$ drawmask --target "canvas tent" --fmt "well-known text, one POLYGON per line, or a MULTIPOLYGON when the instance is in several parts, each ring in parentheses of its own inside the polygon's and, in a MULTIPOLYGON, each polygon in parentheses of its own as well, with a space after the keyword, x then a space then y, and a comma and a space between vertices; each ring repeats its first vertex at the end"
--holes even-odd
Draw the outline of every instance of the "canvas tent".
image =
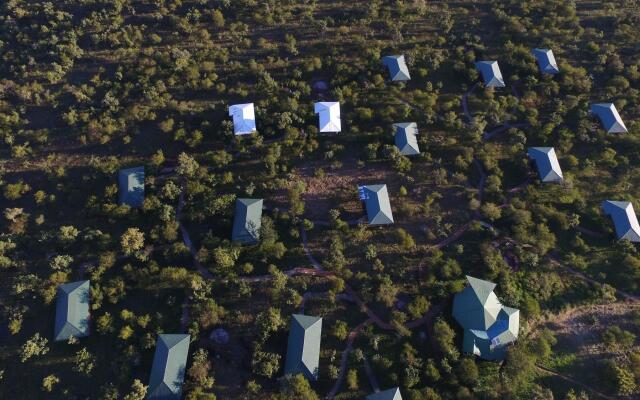
POLYGON ((383 58, 383 64, 388 68, 392 81, 406 81, 410 80, 410 75, 406 63, 404 55, 391 55, 383 58))
POLYGON ((123 205, 127 205, 134 208, 141 208, 144 200, 144 185, 145 175, 144 168, 143 166, 120 170, 118 175, 119 189, 119 204, 123 205))
POLYGON ((233 116, 234 134, 237 135, 243 135, 250 134, 256 131, 256 125, 254 107, 254 103, 248 103, 244 104, 240 104, 229 106, 229 116, 233 116))
POLYGON ((539 67, 542 73, 553 74, 559 73, 559 68, 557 64, 552 49, 537 49, 539 48, 531 50, 536 59, 539 67))
POLYGON ((232 241, 241 243, 242 244, 256 244, 259 240, 261 224, 263 201, 263 199, 252 199, 242 198, 236 200, 235 211, 232 233, 232 241))
POLYGON ((617 109, 613 103, 598 103, 592 105, 591 110, 594 114, 598 116, 601 121, 604 128, 608 133, 624 133, 628 132, 627 129, 618 112, 617 109))
POLYGON ((632 242, 640 242, 640 227, 632 203, 627 201, 616 201, 608 200, 603 202, 603 209, 605 213, 610 216, 613 221, 617 237, 621 240, 628 240, 632 242))
POLYGON ((315 113, 319 115, 319 132, 341 132, 340 102, 319 102, 315 104, 315 113))
POLYGON ((555 151, 553 147, 530 147, 528 150, 528 156, 535 162, 538 172, 541 182, 562 182, 563 176, 555 151))
POLYGON ((364 199, 369 225, 378 225, 391 224, 394 222, 391 208, 386 184, 378 184, 376 185, 367 185, 362 187, 362 191, 364 196, 364 199))
POLYGON ((89 326, 90 280, 84 280, 60 285, 57 290, 56 311, 54 333, 54 341, 64 341, 68 340, 72 337, 77 338, 89 336, 89 326))
POLYGON ((402 396, 398 387, 390 389, 372 394, 368 395, 365 400, 402 400, 402 396))
POLYGON ((302 373, 307 379, 315 381, 318 377, 319 369, 319 360, 322 325, 322 318, 298 314, 294 314, 291 319, 286 358, 284 369, 285 374, 293 374, 302 373))
POLYGON ((395 135, 394 134, 395 143, 402 155, 408 156, 421 154, 420 152, 416 136, 418 132, 416 122, 408 122, 406 123, 399 123, 393 124, 395 135))
POLYGON ((505 87, 504 80, 497 61, 480 61, 475 63, 476 68, 482 75, 485 86, 490 87, 505 87))
POLYGON ((493 291, 496 285, 490 282, 467 276, 468 286, 454 296, 453 309, 453 317, 464 328, 463 351, 469 354, 473 354, 488 360, 502 360, 506 355, 506 347, 517 339, 519 328, 519 310, 502 305, 493 291))
POLYGON ((147 394, 147 399, 152 400, 180 400, 182 396, 182 384, 183 384, 190 344, 190 335, 186 334, 160 334, 156 342, 156 348, 152 366, 147 394))

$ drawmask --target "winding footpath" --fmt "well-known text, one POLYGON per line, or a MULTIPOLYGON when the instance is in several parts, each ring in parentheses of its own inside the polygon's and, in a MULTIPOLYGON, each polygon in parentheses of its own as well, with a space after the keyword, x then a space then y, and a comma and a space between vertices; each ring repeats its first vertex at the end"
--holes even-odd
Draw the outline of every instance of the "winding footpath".
POLYGON ((363 328, 372 322, 371 319, 367 319, 351 331, 348 335, 347 340, 347 344, 342 354, 341 358, 340 367, 340 371, 337 379, 335 383, 330 392, 326 395, 325 399, 329 400, 334 398, 340 389, 343 381, 346 374, 347 365, 348 361, 348 357, 350 353, 353 349, 353 344, 358 335, 363 328))

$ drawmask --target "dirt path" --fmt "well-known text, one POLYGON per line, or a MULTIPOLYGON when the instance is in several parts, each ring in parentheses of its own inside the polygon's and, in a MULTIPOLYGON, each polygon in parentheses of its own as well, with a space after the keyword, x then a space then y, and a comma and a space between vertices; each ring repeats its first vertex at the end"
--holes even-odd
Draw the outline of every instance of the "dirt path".
POLYGON ((575 385, 583 388, 592 394, 596 395, 601 398, 609 400, 616 400, 621 397, 615 396, 617 397, 610 396, 598 391, 582 382, 578 381, 571 377, 552 370, 540 365, 536 365, 536 368, 540 371, 547 373, 560 378, 566 381, 575 385))
MULTIPOLYGON (((565 270, 571 274, 583 280, 595 285, 599 286, 603 286, 605 284, 590 277, 583 273, 563 264, 552 255, 551 254, 548 258, 552 264, 565 270)), ((640 297, 626 292, 616 288, 614 288, 618 296, 623 298, 628 301, 636 302, 640 301, 640 297)))
POLYGON ((188 289, 185 289, 185 297, 183 302, 181 306, 182 311, 181 316, 180 323, 181 321, 181 330, 183 333, 187 333, 188 328, 190 320, 190 312, 189 314, 190 306, 190 302, 189 298, 190 294, 188 289))
POLYGON ((342 354, 340 365, 340 372, 336 381, 330 392, 329 392, 325 398, 328 400, 333 399, 340 389, 343 381, 346 374, 346 370, 348 361, 348 356, 353 349, 353 343, 362 329, 367 325, 372 322, 371 319, 367 319, 351 331, 348 336, 347 340, 347 344, 342 354))
POLYGON ((190 252, 192 256, 193 261, 199 273, 206 279, 214 279, 214 277, 198 260, 197 254, 198 252, 193 243, 191 239, 187 230, 181 220, 181 216, 184 203, 184 188, 180 194, 179 199, 179 203, 176 212, 176 218, 179 224, 179 228, 181 232, 184 244, 188 247, 190 252))
POLYGON ((376 393, 380 391, 379 383, 378 382, 367 358, 365 357, 363 361, 363 365, 371 386, 374 393, 376 393))

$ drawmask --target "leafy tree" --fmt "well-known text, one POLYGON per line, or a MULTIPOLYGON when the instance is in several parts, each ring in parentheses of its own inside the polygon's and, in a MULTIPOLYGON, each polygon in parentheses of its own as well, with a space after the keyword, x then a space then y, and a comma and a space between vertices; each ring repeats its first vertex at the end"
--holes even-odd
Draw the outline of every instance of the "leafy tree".
POLYGON ((203 329, 208 329, 214 326, 219 324, 226 313, 225 309, 217 304, 214 299, 207 299, 195 305, 194 305, 193 309, 195 317, 198 322, 199 326, 203 329))
POLYGON ((458 355, 458 351, 454 344, 455 334, 454 330, 442 319, 438 319, 434 324, 434 335, 439 351, 447 356, 455 359, 458 355))
POLYGON ((29 339, 23 345, 20 352, 20 358, 23 363, 29 359, 35 356, 43 355, 49 352, 48 341, 46 338, 41 337, 39 333, 36 333, 29 339))
POLYGON ((131 386, 131 391, 123 397, 124 400, 144 400, 147 393, 148 386, 145 386, 139 379, 135 379, 131 386))
POLYGON ((271 307, 266 310, 259 313, 256 318, 256 325, 258 329, 258 336, 261 342, 264 342, 272 333, 277 331, 285 325, 285 323, 281 316, 280 310, 272 307, 271 307))
POLYGON ((75 363, 74 368, 73 366, 74 371, 80 372, 86 376, 90 376, 92 371, 95 366, 95 357, 85 348, 83 348, 77 352, 75 356, 75 363))
POLYGON ((339 320, 337 320, 332 327, 331 334, 339 340, 342 341, 346 339, 348 335, 349 331, 347 323, 343 321, 339 320))
POLYGON ((269 378, 273 377, 280 369, 280 365, 281 355, 276 353, 266 352, 256 350, 253 355, 252 366, 253 372, 259 375, 269 378))
POLYGON ((634 344, 636 337, 633 333, 622 329, 618 326, 609 326, 602 334, 602 339, 606 346, 610 349, 614 349, 619 348, 626 349, 630 348, 634 344))
POLYGON ((47 376, 42 380, 42 387, 46 392, 50 392, 52 391, 54 386, 58 384, 61 380, 55 375, 52 374, 47 376))
POLYGON ((140 250, 144 247, 144 239, 145 241, 144 233, 137 228, 128 228, 123 234, 120 241, 121 247, 124 254, 129 255, 133 254, 140 250))
POLYGON ((294 375, 285 375, 280 381, 280 394, 279 399, 286 400, 319 400, 319 396, 312 389, 307 379, 306 380, 302 374, 298 374, 294 375))
POLYGON ((223 14, 220 10, 216 9, 212 11, 212 18, 213 24, 216 29, 221 29, 223 28, 225 24, 225 20, 223 14))
POLYGON ((477 365, 473 359, 465 357, 461 359, 459 363, 457 368, 458 376, 462 383, 468 386, 472 387, 477 383, 480 376, 477 365))
POLYGON ((426 314, 430 306, 428 299, 424 296, 420 295, 417 296, 409 303, 407 308, 411 316, 416 319, 421 317, 426 314))
POLYGON ((214 378, 210 375, 212 367, 207 350, 200 348, 194 353, 191 365, 187 371, 187 376, 189 380, 189 386, 200 387, 206 389, 211 389, 214 384, 214 378))

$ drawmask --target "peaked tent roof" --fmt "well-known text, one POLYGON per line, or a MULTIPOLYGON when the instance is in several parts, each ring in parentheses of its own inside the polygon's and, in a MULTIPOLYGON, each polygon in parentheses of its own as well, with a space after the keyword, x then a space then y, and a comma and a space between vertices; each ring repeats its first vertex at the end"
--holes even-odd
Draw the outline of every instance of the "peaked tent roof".
POLYGON ((404 55, 392 55, 384 57, 382 61, 385 66, 389 69, 390 76, 392 81, 406 81, 410 80, 410 75, 406 63, 404 55))
POLYGON ((398 387, 397 387, 369 395, 366 398, 366 400, 402 400, 402 396, 398 387))
POLYGON ((533 49, 532 52, 536 58, 541 72, 549 74, 555 74, 559 73, 559 68, 557 64, 552 49, 533 49))
POLYGON ((501 305, 493 292, 496 284, 467 276, 469 285, 462 291, 454 295, 453 316, 464 329, 463 346, 463 352, 474 354, 488 360, 496 360, 503 359, 506 354, 506 346, 517 339, 519 327, 519 310, 501 305))
POLYGON ((475 63, 476 67, 482 74, 485 86, 490 87, 505 87, 504 79, 503 78, 497 61, 479 61, 475 63))
POLYGON ((409 155, 415 155, 420 154, 420 152, 416 136, 418 132, 416 122, 410 122, 408 123, 397 123, 393 125, 395 132, 395 144, 399 149, 401 154, 408 156, 409 155))
POLYGON ((178 400, 181 398, 182 388, 189 350, 190 340, 190 335, 186 334, 160 334, 157 340, 155 353, 149 381, 149 385, 147 399, 178 400))
POLYGON ((125 204, 136 209, 142 207, 144 199, 144 183, 145 175, 144 166, 120 170, 118 175, 119 189, 119 204, 125 204))
POLYGON ((322 324, 322 317, 307 316, 300 314, 294 314, 291 319, 286 358, 284 370, 285 374, 294 374, 301 373, 311 380, 317 380, 319 369, 319 360, 322 324))
POLYGON ((628 132, 628 131, 617 110, 617 109, 613 103, 598 103, 591 106, 591 111, 598 116, 601 121, 603 125, 605 130, 609 133, 624 133, 628 132))
POLYGON ((394 222, 391 208, 386 184, 378 184, 376 185, 368 185, 363 187, 365 196, 365 204, 368 217, 368 221, 370 225, 376 225, 391 224, 394 222))
POLYGON ((530 147, 528 150, 528 156, 535 161, 539 176, 542 182, 560 182, 563 180, 563 176, 555 151, 553 147, 530 147))
POLYGON ((502 307, 497 297, 493 292, 496 285, 490 282, 467 276, 468 286, 454 297, 453 310, 453 316, 465 329, 486 330, 495 322, 502 307))
POLYGON ((77 338, 84 337, 89 335, 89 320, 90 280, 85 280, 59 285, 57 294, 56 311, 54 334, 54 341, 60 341, 67 340, 73 337, 77 338))
POLYGON ((254 103, 247 103, 245 104, 241 104, 231 105, 229 108, 229 116, 233 116, 234 132, 235 135, 243 135, 250 134, 256 130, 255 114, 254 109, 254 103))
POLYGON ((244 244, 255 244, 259 241, 263 203, 263 199, 252 199, 242 198, 236 200, 234 220, 232 234, 232 240, 244 244))
POLYGON ((314 107, 315 113, 319 115, 319 128, 320 132, 341 132, 340 102, 317 102, 314 107))
POLYGON ((627 201, 614 201, 608 200, 603 202, 603 206, 604 212, 612 217, 618 239, 628 240, 632 242, 640 242, 640 227, 632 203, 627 201))

